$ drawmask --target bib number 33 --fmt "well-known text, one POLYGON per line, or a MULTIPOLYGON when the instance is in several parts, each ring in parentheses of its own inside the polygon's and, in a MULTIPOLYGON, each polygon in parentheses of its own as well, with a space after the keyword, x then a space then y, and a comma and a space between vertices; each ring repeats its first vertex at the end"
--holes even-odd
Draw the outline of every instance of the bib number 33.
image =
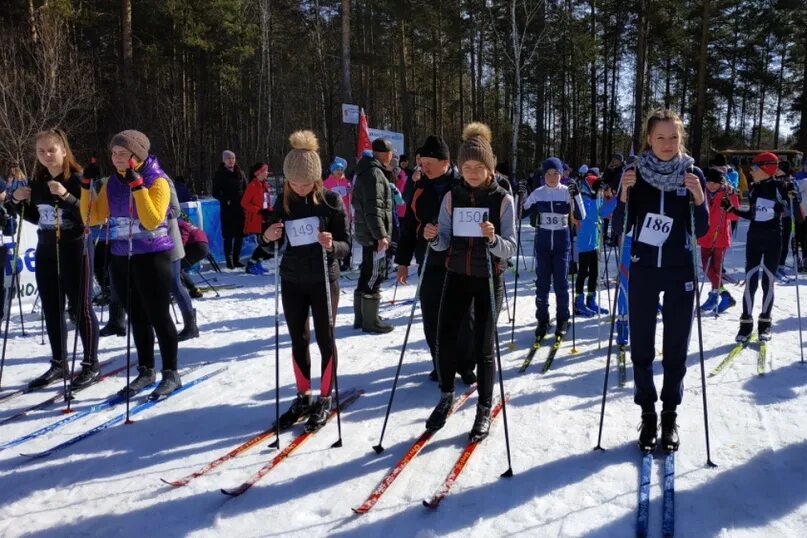
POLYGON ((673 223, 673 218, 662 215, 653 213, 647 213, 641 227, 639 239, 643 243, 658 247, 662 246, 669 237, 673 223))

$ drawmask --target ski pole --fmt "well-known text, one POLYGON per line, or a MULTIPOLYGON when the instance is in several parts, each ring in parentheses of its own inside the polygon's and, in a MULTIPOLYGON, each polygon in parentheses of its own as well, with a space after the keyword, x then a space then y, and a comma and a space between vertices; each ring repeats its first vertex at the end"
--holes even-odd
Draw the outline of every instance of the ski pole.
POLYGON ((9 328, 11 316, 11 307, 14 293, 19 293, 18 287, 19 283, 19 273, 22 271, 16 267, 19 261, 19 248, 21 237, 21 233, 24 220, 24 213, 25 205, 20 205, 20 217, 12 261, 13 270, 11 284, 8 297, 6 310, 7 316, 5 320, 5 326, 3 338, 2 353, 0 356, 0 388, 2 385, 2 377, 6 356, 9 328))
MULTIPOLYGON (((604 451, 601 442, 603 430, 605 409, 611 357, 613 349, 613 344, 614 330, 616 318, 617 304, 620 288, 617 284, 614 294, 614 298, 612 307, 608 346, 602 397, 597 445, 593 448, 596 450, 604 451)), ((624 215, 620 236, 619 249, 619 258, 616 260, 618 269, 621 264, 624 254, 626 233, 629 227, 629 210, 630 190, 626 190, 625 194, 624 215)), ((616 196, 621 195, 618 191, 616 196)))
POLYGON ((394 306, 397 293, 398 285, 398 281, 397 277, 395 283, 394 288, 393 297, 389 304, 394 306))
POLYGON ((504 297, 505 305, 508 316, 508 323, 512 323, 513 319, 510 315, 510 311, 509 302, 506 283, 503 282, 504 297))
MULTIPOLYGON (((338 379, 338 357, 335 339, 334 328, 335 324, 334 317, 336 313, 335 305, 332 304, 332 296, 329 275, 327 253, 326 247, 322 247, 323 268, 324 272, 329 326, 329 336, 331 341, 334 381, 338 440, 331 445, 332 448, 343 447, 342 437, 340 405, 338 379)), ((321 218, 320 231, 324 228, 325 219, 321 218)))
POLYGON ((280 292, 279 281, 278 240, 274 244, 274 254, 273 258, 274 264, 274 325, 275 333, 274 337, 275 349, 275 409, 276 413, 275 426, 275 437, 273 442, 268 445, 272 448, 279 448, 279 440, 280 436, 279 423, 279 400, 280 383, 279 366, 279 296, 280 292))
MULTIPOLYGON (((514 341, 515 322, 519 275, 519 258, 521 255, 521 232, 522 220, 520 217, 520 197, 517 196, 514 206, 514 212, 517 219, 517 240, 516 263, 516 268, 514 280, 514 289, 513 294, 514 298, 513 303, 513 314, 510 321, 511 325, 511 338, 509 344, 507 345, 508 349, 513 350, 516 348, 514 341)), ((526 260, 523 267, 526 271, 526 260)))
POLYGON ((380 437, 378 444, 372 447, 378 455, 384 450, 383 441, 401 370, 410 332, 419 298, 419 294, 425 273, 428 269, 427 263, 431 247, 429 243, 427 243, 422 263, 420 267, 415 293, 410 310, 409 318, 399 358, 389 400, 387 407, 380 437))
POLYGON ((492 253, 488 247, 487 257, 489 294, 491 323, 494 334, 494 338, 501 400, 504 425, 504 429, 508 469, 499 476, 503 477, 513 477, 513 471, 512 466, 506 403, 504 388, 500 349, 497 326, 497 316, 493 277, 492 253))
MULTIPOLYGON (((708 408, 706 390, 706 384, 703 346, 702 325, 700 306, 700 294, 697 293, 695 304, 697 324, 699 351, 699 356, 702 387, 702 395, 704 419, 705 434, 707 461, 707 466, 712 467, 718 466, 712 462, 710 454, 710 444, 708 420, 708 408)), ((694 206, 694 199, 690 193, 690 244, 692 248, 692 268, 693 282, 697 281, 698 253, 695 229, 694 206)), ((692 173, 692 167, 689 167, 689 173, 692 173)))
POLYGON ((216 297, 220 297, 220 295, 218 289, 213 285, 211 281, 204 276, 201 270, 201 266, 197 271, 197 273, 200 277, 207 285, 209 288, 213 290, 216 296, 216 297))
MULTIPOLYGON (((802 329, 802 320, 800 304, 799 285, 798 257, 799 253, 798 248, 798 240, 792 242, 793 255, 795 274, 798 321, 799 325, 799 337, 800 345, 801 363, 805 364, 804 351, 804 347, 802 329)), ((794 200, 791 196, 790 200, 791 218, 791 234, 795 239, 795 223, 794 200)))

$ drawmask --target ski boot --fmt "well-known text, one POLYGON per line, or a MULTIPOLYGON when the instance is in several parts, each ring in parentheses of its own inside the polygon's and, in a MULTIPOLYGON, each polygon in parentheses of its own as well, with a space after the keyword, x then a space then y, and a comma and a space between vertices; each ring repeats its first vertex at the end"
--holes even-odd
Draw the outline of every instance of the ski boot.
POLYGON ((624 319, 616 320, 617 344, 620 346, 624 346, 628 345, 629 341, 629 328, 628 321, 624 319))
POLYGON ((679 444, 678 427, 676 423, 677 414, 675 411, 667 410, 663 410, 661 413, 661 448, 668 452, 673 452, 678 450, 679 444))
POLYGON ((534 334, 536 342, 542 340, 546 335, 548 331, 549 327, 549 321, 541 321, 536 328, 534 334))
POLYGON ((167 396, 179 389, 182 386, 180 377, 176 370, 162 370, 162 377, 161 381, 154 391, 150 394, 148 398, 151 402, 167 396))
POLYGON ((588 308, 585 302, 584 294, 578 293, 575 299, 574 306, 575 314, 578 315, 589 318, 595 316, 596 312, 588 308))
POLYGON ((297 393, 296 397, 289 409, 279 417, 279 429, 284 430, 290 428, 298 421, 309 416, 313 410, 313 406, 311 402, 311 394, 297 393))
POLYGON ((491 422, 491 407, 478 404, 477 407, 475 420, 471 430, 469 433, 469 440, 472 442, 478 442, 488 436, 491 422))
POLYGON ((305 432, 312 432, 316 431, 325 425, 330 415, 331 407, 331 396, 320 396, 314 405, 306 423, 305 428, 305 432))
POLYGON ((760 316, 758 319, 758 337, 760 341, 769 341, 772 335, 771 332, 771 317, 766 317, 760 316))
POLYGON ((138 376, 128 385, 119 391, 118 395, 122 397, 132 397, 149 385, 153 384, 156 380, 156 374, 154 369, 144 366, 138 366, 138 376))
POLYGON ((178 333, 177 337, 178 343, 189 339, 195 338, 199 336, 199 332, 198 327, 196 321, 196 309, 194 308, 191 315, 185 322, 183 329, 178 333))
POLYGON ((426 430, 430 432, 436 432, 444 426, 454 401, 454 392, 442 392, 441 397, 437 405, 429 417, 426 423, 426 430))
POLYGON ((46 386, 54 381, 61 379, 64 377, 67 366, 66 364, 62 364, 51 362, 49 369, 43 374, 28 383, 28 389, 34 389, 46 386))
POLYGON ((255 262, 251 260, 249 260, 244 271, 248 274, 255 275, 260 275, 264 274, 261 267, 259 262, 255 262))
POLYGON ((559 321, 556 328, 555 335, 555 339, 561 339, 565 336, 568 331, 569 325, 569 320, 559 321))
POLYGON ((700 306, 701 310, 708 313, 714 313, 718 305, 718 301, 719 295, 717 290, 711 290, 708 295, 707 301, 700 306))
POLYGON ((718 313, 721 313, 730 308, 736 305, 736 301, 727 290, 721 290, 720 293, 720 300, 718 304, 717 309, 718 313))
POLYGON ((743 315, 740 320, 740 328, 738 333, 735 339, 736 342, 741 343, 747 343, 753 330, 753 320, 751 316, 747 316, 743 315))
POLYGON ((643 412, 641 416, 641 422, 638 428, 640 433, 638 443, 640 450, 646 454, 655 450, 657 442, 657 428, 658 418, 656 412, 643 412))
POLYGON ((586 306, 595 314, 601 314, 605 315, 609 314, 609 310, 601 307, 597 304, 595 294, 593 293, 587 293, 587 299, 586 306))
POLYGON ((100 376, 100 368, 97 360, 95 363, 89 364, 82 363, 82 372, 71 381, 71 390, 83 388, 97 381, 100 376))

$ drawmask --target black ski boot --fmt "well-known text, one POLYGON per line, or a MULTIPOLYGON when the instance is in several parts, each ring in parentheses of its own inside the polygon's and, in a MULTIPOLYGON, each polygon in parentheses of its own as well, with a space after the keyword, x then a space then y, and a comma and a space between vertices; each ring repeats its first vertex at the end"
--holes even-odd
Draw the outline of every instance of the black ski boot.
POLYGON ((320 396, 314 404, 305 426, 305 432, 313 432, 318 430, 325 425, 330 415, 331 407, 331 396, 320 396))
POLYGON ((771 331, 771 317, 766 318, 761 316, 758 319, 758 336, 760 341, 770 341, 772 336, 771 331))
POLYGON ((678 450, 679 444, 678 427, 676 423, 677 414, 675 411, 667 410, 663 410, 661 413, 661 445, 662 449, 668 452, 673 452, 678 450))
POLYGON ((161 381, 153 392, 149 395, 148 399, 152 401, 165 397, 182 387, 180 376, 176 370, 162 370, 162 377, 161 381))
POLYGON ((473 442, 478 442, 488 436, 491 422, 491 408, 488 406, 484 406, 478 403, 477 407, 475 420, 472 428, 469 434, 469 440, 473 442))
POLYGON ((437 405, 429 417, 426 423, 426 429, 430 432, 436 432, 444 426, 454 401, 454 392, 442 392, 441 397, 437 405))
POLYGON ((34 389, 43 387, 57 380, 62 379, 65 374, 66 365, 61 365, 52 361, 49 369, 43 374, 28 383, 28 389, 34 389))
POLYGON ((641 416, 641 423, 638 428, 640 432, 638 444, 641 451, 647 453, 654 451, 657 443, 657 430, 658 418, 656 412, 643 412, 641 416))
POLYGON ((195 307, 192 311, 192 315, 188 319, 184 320, 185 322, 183 329, 178 333, 177 337, 178 343, 189 339, 195 338, 199 336, 199 332, 198 327, 196 321, 196 311, 195 307))
POLYGON ((555 339, 561 339, 565 336, 568 331, 569 325, 569 320, 558 322, 558 324, 555 333, 555 339))
POLYGON ((138 366, 138 376, 128 385, 119 391, 118 395, 125 398, 127 396, 132 397, 149 385, 153 384, 156 380, 156 374, 154 369, 144 366, 138 366))
POLYGON ((295 399, 289 409, 279 417, 279 429, 284 430, 291 427, 300 420, 309 416, 312 412, 311 395, 308 394, 298 393, 295 399))
POLYGON ((97 381, 100 376, 100 366, 96 361, 94 364, 88 364, 82 363, 82 370, 80 374, 71 381, 71 389, 74 390, 83 388, 97 381))
POLYGON ((539 323, 535 330, 534 335, 536 341, 542 340, 546 335, 549 329, 549 322, 547 321, 539 322, 539 323))
POLYGON ((752 317, 748 316, 741 316, 740 323, 740 328, 738 333, 735 339, 736 342, 741 343, 747 343, 753 330, 753 321, 752 317))

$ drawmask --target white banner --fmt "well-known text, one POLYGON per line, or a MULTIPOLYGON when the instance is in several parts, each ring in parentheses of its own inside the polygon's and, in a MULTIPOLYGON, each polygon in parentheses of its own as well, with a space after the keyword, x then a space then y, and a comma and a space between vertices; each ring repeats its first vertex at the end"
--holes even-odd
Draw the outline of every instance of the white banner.
MULTIPOLYGON (((35 253, 38 239, 36 226, 26 221, 23 221, 19 252, 18 251, 17 269, 20 273, 17 288, 22 298, 22 303, 31 304, 35 301, 37 294, 37 287, 35 275, 35 253)), ((5 279, 5 286, 7 290, 11 287, 12 277, 12 262, 16 237, 3 236, 3 241, 8 250, 8 256, 4 263, 5 279)))
POLYGON ((403 133, 394 132, 371 128, 368 129, 371 142, 372 141, 378 138, 383 138, 388 140, 391 144, 395 152, 395 154, 399 156, 405 153, 404 137, 403 133))

